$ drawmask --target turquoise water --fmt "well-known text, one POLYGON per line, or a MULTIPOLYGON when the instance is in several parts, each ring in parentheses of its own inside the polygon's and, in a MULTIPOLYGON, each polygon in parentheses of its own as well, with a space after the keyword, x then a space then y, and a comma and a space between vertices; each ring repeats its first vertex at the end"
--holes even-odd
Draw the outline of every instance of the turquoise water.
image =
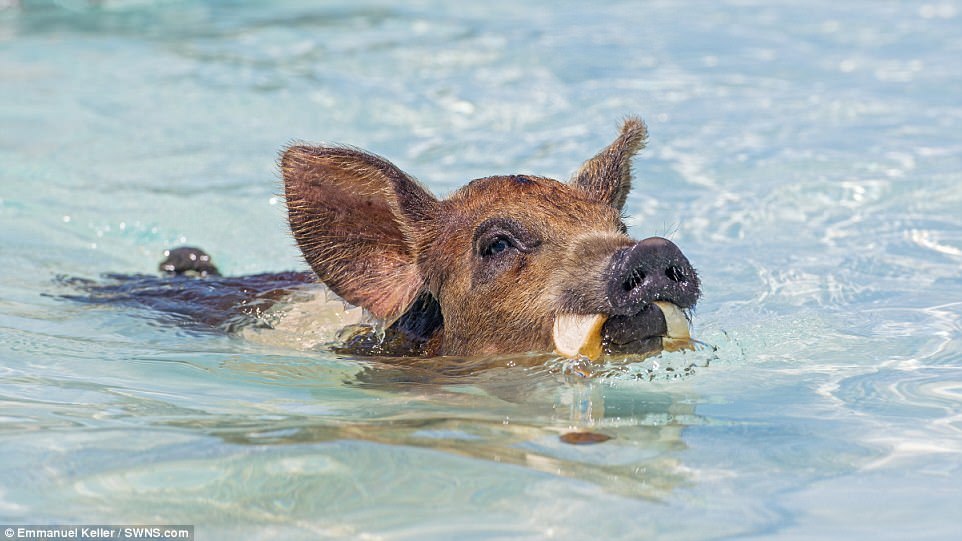
POLYGON ((30 1, 0 12, 0 523, 195 523, 199 539, 958 539, 962 530, 962 106, 962 2, 775 2, 481 3, 30 1), (702 275, 703 293, 693 332, 718 350, 667 354, 584 379, 552 366, 500 368, 431 382, 431 366, 391 369, 323 351, 304 351, 173 327, 146 310, 64 302, 58 275, 94 278, 104 272, 152 272, 166 247, 189 242, 209 250, 224 273, 239 274, 304 268, 284 223, 275 163, 278 149, 292 140, 347 142, 383 154, 442 194, 469 179, 495 173, 536 173, 563 178, 613 137, 620 118, 632 112, 647 118, 650 146, 635 162, 636 186, 626 207, 633 236, 667 235, 682 247, 702 275), (594 446, 567 446, 557 437, 574 426, 614 437, 594 446))

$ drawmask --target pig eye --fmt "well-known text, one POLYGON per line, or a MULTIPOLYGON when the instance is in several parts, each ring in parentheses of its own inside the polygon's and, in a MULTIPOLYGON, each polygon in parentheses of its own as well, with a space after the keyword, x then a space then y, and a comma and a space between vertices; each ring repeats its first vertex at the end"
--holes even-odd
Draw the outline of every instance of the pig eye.
POLYGON ((502 217, 493 217, 483 222, 476 228, 473 238, 474 253, 485 263, 507 263, 514 260, 513 255, 529 253, 538 248, 542 240, 514 219, 502 217))
POLYGON ((481 252, 481 257, 486 257, 498 254, 510 248, 514 247, 513 243, 508 239, 504 237, 496 237, 483 248, 481 252))

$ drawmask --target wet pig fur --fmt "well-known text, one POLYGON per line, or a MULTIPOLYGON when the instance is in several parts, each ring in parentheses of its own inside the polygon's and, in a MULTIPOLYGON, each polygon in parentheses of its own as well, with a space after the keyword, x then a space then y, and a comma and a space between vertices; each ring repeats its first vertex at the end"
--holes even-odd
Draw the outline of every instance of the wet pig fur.
POLYGON ((647 126, 638 118, 627 118, 613 142, 583 164, 568 183, 531 175, 491 176, 474 180, 442 200, 435 197, 420 183, 385 159, 352 147, 294 145, 284 150, 281 161, 290 227, 304 257, 321 281, 339 296, 392 324, 395 353, 463 356, 552 350, 552 325, 558 313, 603 314, 609 318, 605 336, 608 348, 650 348, 649 333, 663 332, 664 320, 650 306, 655 301, 668 301, 684 309, 692 309, 701 293, 697 273, 674 243, 659 237, 637 241, 629 237, 621 214, 632 185, 631 158, 646 144, 647 126))

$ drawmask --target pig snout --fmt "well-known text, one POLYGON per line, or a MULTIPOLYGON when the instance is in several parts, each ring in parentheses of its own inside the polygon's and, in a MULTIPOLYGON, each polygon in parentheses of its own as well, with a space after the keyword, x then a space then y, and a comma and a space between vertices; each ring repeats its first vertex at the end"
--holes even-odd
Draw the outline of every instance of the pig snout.
POLYGON ((607 284, 607 295, 612 315, 631 315, 639 312, 655 301, 669 302, 683 308, 690 308, 695 304, 700 294, 698 278, 691 264, 678 247, 669 240, 659 237, 651 237, 619 250, 611 258, 606 278, 607 284))

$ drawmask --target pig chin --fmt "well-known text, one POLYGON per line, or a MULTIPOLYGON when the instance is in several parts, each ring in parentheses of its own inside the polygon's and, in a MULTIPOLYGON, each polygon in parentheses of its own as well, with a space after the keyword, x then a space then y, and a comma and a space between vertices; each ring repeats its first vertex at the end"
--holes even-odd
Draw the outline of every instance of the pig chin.
POLYGON ((609 354, 653 354, 665 350, 672 351, 691 347, 691 340, 688 330, 688 322, 680 308, 673 304, 660 302, 648 305, 636 314, 628 316, 613 316, 607 319, 601 329, 602 350, 609 354))

